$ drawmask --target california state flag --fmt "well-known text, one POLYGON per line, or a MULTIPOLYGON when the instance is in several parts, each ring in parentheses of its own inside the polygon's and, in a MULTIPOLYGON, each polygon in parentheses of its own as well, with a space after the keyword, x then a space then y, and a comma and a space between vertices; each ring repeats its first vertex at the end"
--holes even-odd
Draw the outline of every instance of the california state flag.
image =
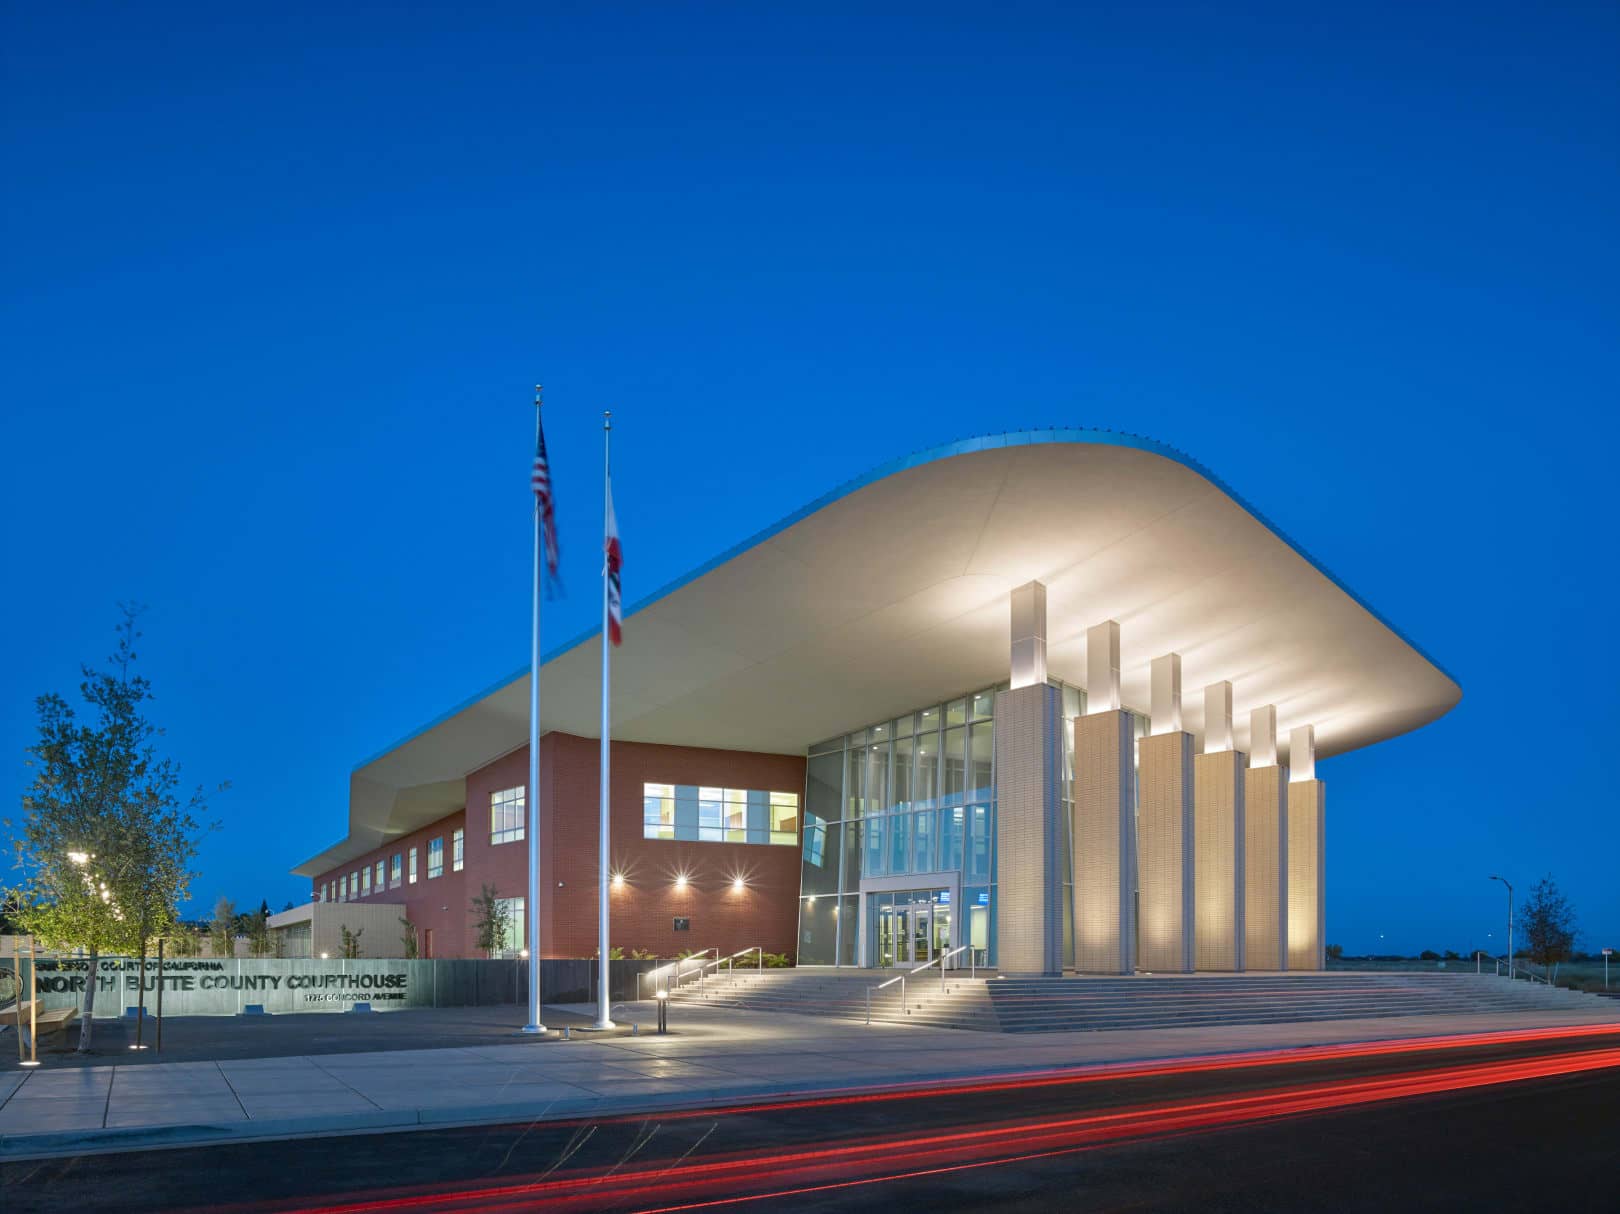
POLYGON ((607 626, 609 639, 614 646, 620 645, 622 640, 622 614, 620 573, 622 565, 622 552, 609 482, 607 493, 606 523, 604 544, 607 605, 607 626))

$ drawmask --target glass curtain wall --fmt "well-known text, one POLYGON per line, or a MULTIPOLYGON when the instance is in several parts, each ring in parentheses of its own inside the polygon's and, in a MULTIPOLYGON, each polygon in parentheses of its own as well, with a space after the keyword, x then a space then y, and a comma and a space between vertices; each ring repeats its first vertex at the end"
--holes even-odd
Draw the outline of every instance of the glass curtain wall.
POLYGON ((925 707, 810 747, 807 769, 798 961, 803 965, 858 965, 859 900, 862 878, 892 878, 918 874, 959 873, 966 916, 960 939, 980 949, 980 964, 994 964, 994 698, 994 687, 941 704, 925 707))

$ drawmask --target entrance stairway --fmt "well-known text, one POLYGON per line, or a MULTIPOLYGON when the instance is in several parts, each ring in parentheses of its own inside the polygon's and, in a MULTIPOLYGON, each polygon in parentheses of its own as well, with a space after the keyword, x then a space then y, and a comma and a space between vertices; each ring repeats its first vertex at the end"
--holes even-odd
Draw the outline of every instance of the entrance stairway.
MULTIPOLYGON (((1012 1033, 1159 1029, 1436 1015, 1508 1013, 1553 1010, 1615 1015, 1614 1001, 1559 988, 1467 973, 1353 973, 1146 975, 1129 977, 987 978, 949 972, 942 983, 937 969, 907 980, 903 1007, 899 982, 871 994, 872 1022, 1012 1033)), ((868 989, 896 975, 890 970, 758 970, 718 976, 672 993, 676 1001, 757 1011, 865 1020, 868 989)))
MULTIPOLYGON (((731 1007, 755 1011, 866 1020, 868 989, 899 975, 899 971, 864 969, 737 970, 733 975, 708 976, 703 983, 684 986, 671 993, 672 1000, 716 1007, 731 1007)), ((871 1018, 874 1023, 902 1023, 933 1027, 999 1031, 983 978, 970 978, 966 971, 950 971, 943 982, 937 968, 907 979, 903 1005, 900 982, 871 992, 871 1018)))

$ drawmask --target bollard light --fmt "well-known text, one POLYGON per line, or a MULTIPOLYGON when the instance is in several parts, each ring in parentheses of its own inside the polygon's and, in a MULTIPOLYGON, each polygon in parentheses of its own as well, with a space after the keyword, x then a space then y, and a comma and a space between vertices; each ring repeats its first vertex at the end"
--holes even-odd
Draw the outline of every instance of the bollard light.
POLYGON ((656 992, 657 1006, 657 1032, 664 1035, 667 1031, 667 1020, 668 990, 660 990, 656 992))

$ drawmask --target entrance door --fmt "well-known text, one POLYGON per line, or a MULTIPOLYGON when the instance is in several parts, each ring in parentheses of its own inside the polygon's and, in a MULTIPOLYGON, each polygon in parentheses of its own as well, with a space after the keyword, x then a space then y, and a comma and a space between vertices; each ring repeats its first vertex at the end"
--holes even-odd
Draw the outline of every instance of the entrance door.
POLYGON ((929 902, 919 902, 912 905, 912 933, 910 962, 915 966, 925 965, 933 959, 932 944, 933 934, 932 930, 933 908, 929 902))
POLYGON ((869 906, 873 964, 879 967, 911 968, 926 965, 950 950, 952 918, 950 904, 938 900, 946 893, 938 890, 912 890, 873 894, 869 906))

